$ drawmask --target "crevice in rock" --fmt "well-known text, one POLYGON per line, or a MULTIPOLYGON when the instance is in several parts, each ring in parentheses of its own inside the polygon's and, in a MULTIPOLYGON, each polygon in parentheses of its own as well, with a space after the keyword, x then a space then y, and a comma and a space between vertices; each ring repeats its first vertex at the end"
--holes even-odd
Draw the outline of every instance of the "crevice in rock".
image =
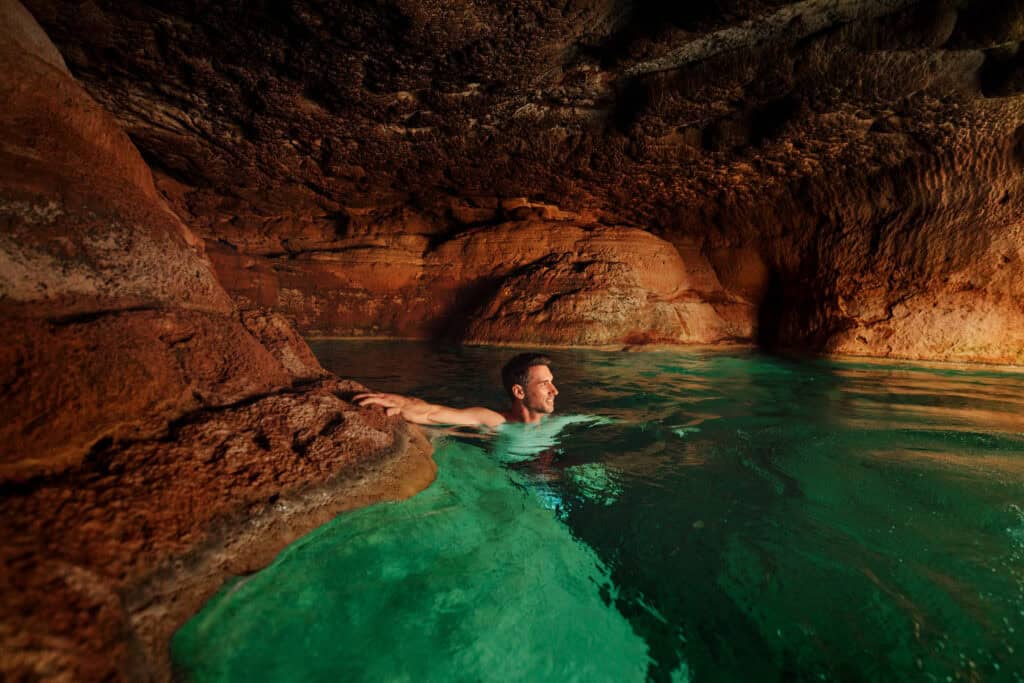
POLYGON ((951 46, 959 49, 972 48, 986 48, 1024 38, 1020 31, 1024 24, 1024 7, 1016 0, 987 0, 983 2, 973 2, 963 3, 959 9, 956 25, 949 42, 951 46))
POLYGON ((978 73, 982 95, 986 97, 1008 97, 1024 92, 1024 53, 1021 49, 1021 43, 1017 42, 996 48, 986 50, 984 61, 978 73))
POLYGON ((783 317, 787 314, 789 303, 785 284, 781 275, 777 270, 772 270, 758 310, 756 333, 756 342, 759 347, 768 351, 773 351, 778 349, 783 340, 781 333, 783 317))
POLYGON ((128 306, 120 308, 101 309, 78 313, 71 313, 48 317, 47 321, 55 325, 62 326, 83 325, 95 322, 107 317, 131 313, 146 312, 152 312, 164 310, 162 307, 154 305, 145 305, 143 306, 128 306))
POLYGON ((428 326, 428 338, 437 341, 458 341, 464 338, 468 327, 471 321, 471 314, 481 308, 491 299, 507 278, 502 276, 492 278, 481 278, 458 289, 453 304, 440 314, 428 326))

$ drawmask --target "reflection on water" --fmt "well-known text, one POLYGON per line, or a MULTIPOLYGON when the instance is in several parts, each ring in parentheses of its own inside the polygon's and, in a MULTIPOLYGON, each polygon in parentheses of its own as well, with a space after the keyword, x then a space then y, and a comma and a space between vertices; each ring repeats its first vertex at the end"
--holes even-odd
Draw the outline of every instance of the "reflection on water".
MULTIPOLYGON (((559 419, 538 430, 512 426, 489 438, 438 437, 439 482, 410 501, 346 514, 290 547, 273 566, 220 594, 174 638, 174 660, 185 673, 201 680, 783 680, 1022 680, 1024 651, 1024 375, 979 369, 775 359, 752 354, 678 353, 627 354, 555 351, 559 419)), ((510 351, 484 348, 438 348, 412 343, 317 342, 313 348, 329 369, 373 387, 460 405, 504 406, 498 371, 510 351)))

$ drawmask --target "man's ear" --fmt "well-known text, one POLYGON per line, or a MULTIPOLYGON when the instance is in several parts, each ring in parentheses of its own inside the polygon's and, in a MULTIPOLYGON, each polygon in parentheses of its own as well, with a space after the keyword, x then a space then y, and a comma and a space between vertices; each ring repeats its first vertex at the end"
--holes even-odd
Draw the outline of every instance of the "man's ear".
POLYGON ((515 398, 521 400, 525 398, 525 391, 522 385, 518 384, 514 384, 512 387, 512 393, 515 398))

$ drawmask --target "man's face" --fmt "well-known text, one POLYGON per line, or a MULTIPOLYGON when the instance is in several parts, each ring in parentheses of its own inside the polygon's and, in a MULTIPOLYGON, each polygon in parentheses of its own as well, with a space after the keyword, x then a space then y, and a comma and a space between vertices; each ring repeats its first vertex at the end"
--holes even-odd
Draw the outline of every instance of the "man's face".
POLYGON ((549 367, 542 365, 530 367, 526 386, 523 389, 524 396, 522 400, 525 407, 532 412, 548 414, 552 413, 554 409, 554 398, 559 393, 553 382, 553 375, 549 367))

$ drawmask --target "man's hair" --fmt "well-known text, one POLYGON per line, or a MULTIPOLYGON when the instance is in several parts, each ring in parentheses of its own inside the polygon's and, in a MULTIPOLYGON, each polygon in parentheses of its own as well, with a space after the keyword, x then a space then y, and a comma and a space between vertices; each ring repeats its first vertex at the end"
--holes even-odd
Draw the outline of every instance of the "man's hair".
POLYGON ((515 398, 512 391, 513 386, 518 384, 526 388, 530 368, 536 366, 550 366, 552 361, 548 356, 538 353, 523 353, 517 355, 507 362, 502 369, 502 381, 505 389, 511 398, 515 398))

